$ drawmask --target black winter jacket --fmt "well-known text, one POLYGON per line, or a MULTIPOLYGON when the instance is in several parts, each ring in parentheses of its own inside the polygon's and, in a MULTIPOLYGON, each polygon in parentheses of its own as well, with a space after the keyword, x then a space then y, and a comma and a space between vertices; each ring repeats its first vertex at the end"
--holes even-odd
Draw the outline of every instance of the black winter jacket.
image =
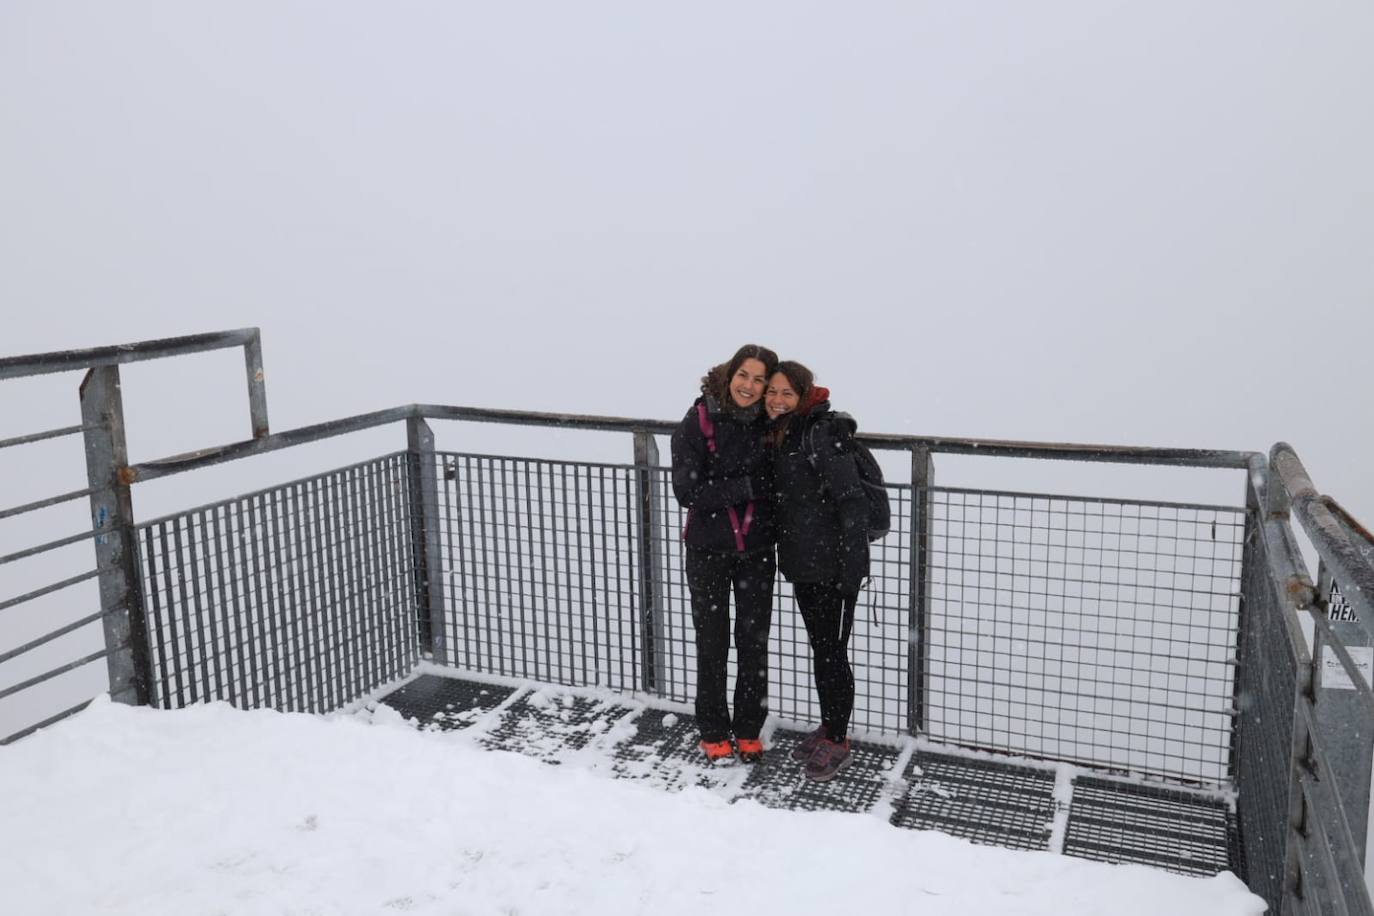
POLYGON ((768 500, 773 469, 765 437, 766 421, 761 410, 753 421, 745 422, 722 408, 713 397, 706 396, 696 401, 671 437, 672 483, 675 497, 689 511, 684 535, 687 545, 722 552, 737 553, 739 548, 729 510, 733 508, 741 529, 753 503, 748 531, 740 531, 746 553, 772 548, 775 542, 773 507, 768 500), (699 424, 697 404, 704 404, 714 428, 715 450, 712 454, 699 424))
POLYGON ((791 583, 829 583, 849 594, 856 594, 869 572, 868 506, 853 455, 843 448, 843 439, 855 433, 855 422, 846 415, 831 414, 829 401, 822 401, 805 414, 789 416, 782 441, 775 454, 775 499, 780 570, 791 583))

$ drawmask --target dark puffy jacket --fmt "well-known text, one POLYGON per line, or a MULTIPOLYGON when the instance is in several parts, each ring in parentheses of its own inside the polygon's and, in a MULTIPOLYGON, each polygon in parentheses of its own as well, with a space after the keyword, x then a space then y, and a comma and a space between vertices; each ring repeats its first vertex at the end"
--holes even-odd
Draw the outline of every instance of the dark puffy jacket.
POLYGON ((869 575, 868 507, 853 455, 843 448, 843 440, 855 432, 855 422, 846 415, 832 414, 828 400, 820 400, 805 411, 788 416, 782 441, 775 453, 775 508, 778 533, 779 566, 787 579, 794 583, 832 583, 848 594, 857 594, 863 579, 869 575))
POLYGON ((771 489, 772 463, 765 435, 767 423, 761 410, 755 420, 747 422, 722 409, 713 397, 699 398, 673 433, 671 441, 673 491, 679 503, 689 510, 684 540, 691 546, 722 552, 738 552, 739 548, 729 510, 733 508, 741 529, 753 503, 748 532, 740 531, 746 553, 771 548, 775 542, 772 507, 766 497, 771 489), (712 454, 699 424, 697 404, 704 404, 714 428, 715 450, 712 454))

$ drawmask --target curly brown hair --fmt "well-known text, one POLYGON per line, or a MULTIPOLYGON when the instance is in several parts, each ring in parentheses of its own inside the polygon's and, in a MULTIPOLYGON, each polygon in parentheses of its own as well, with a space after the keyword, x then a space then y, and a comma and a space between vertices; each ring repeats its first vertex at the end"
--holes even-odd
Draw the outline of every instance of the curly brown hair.
POLYGON ((771 376, 778 368, 779 358, 773 350, 754 344, 746 344, 738 349, 730 360, 712 367, 701 379, 701 392, 716 399, 720 404, 729 404, 729 382, 745 360, 756 359, 763 363, 765 368, 764 377, 771 376))

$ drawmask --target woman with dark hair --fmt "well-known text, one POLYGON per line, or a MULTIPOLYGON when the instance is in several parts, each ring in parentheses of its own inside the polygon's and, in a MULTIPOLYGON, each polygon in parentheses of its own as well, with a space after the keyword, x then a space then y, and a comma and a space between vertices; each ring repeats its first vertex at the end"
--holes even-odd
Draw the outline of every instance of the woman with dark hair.
POLYGON ((768 672, 768 640, 776 566, 770 493, 772 465, 767 446, 763 391, 779 360, 772 350, 755 345, 742 346, 728 362, 712 368, 702 380, 700 395, 671 438, 673 489, 678 502, 688 510, 683 534, 686 545, 686 569, 697 648, 697 692, 695 706, 701 749, 711 763, 733 758, 736 750, 745 762, 761 761, 763 750, 759 737, 767 712, 768 672), (727 666, 730 643, 729 596, 733 589, 735 600, 734 642, 738 658, 733 718, 726 697, 727 666))
POLYGON ((804 764, 806 777, 819 781, 831 779, 851 761, 847 729, 854 698, 854 675, 848 659, 848 645, 858 593, 869 571, 868 504, 853 453, 845 447, 857 427, 847 414, 831 412, 828 389, 814 385, 813 373, 800 363, 785 361, 771 377, 764 398, 775 445, 775 488, 779 562, 784 576, 791 582, 812 649, 814 671, 822 718, 820 726, 794 749, 791 756, 804 764))

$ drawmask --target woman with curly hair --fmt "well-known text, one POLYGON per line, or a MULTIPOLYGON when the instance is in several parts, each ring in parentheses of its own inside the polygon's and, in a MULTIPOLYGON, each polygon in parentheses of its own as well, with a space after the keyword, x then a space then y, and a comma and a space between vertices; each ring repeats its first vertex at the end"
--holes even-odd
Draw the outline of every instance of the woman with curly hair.
POLYGON ((732 759, 737 750, 741 760, 754 763, 762 759, 760 732, 767 716, 768 644, 775 570, 773 513, 770 501, 772 464, 767 441, 762 394, 779 361, 773 350, 746 344, 727 362, 713 367, 702 380, 701 393, 678 427, 671 439, 673 491, 679 503, 688 510, 684 533, 687 577, 697 649, 697 690, 695 706, 701 749, 710 763, 732 759), (735 597, 734 644, 738 657, 733 716, 726 698, 727 668, 731 632, 729 602, 731 591, 735 597))

